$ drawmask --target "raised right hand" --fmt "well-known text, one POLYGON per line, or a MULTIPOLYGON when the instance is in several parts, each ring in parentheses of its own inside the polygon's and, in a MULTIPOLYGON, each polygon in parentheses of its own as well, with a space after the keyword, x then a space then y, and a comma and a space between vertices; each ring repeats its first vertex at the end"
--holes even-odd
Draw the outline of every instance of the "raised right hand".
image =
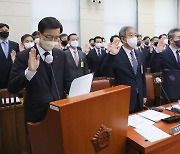
POLYGON ((107 50, 113 54, 114 55, 118 54, 120 50, 120 47, 118 46, 119 42, 112 42, 114 43, 109 43, 107 46, 107 50))
POLYGON ((36 57, 36 49, 34 47, 30 49, 32 50, 29 52, 28 68, 30 71, 35 72, 39 66, 40 60, 40 55, 37 55, 36 57))

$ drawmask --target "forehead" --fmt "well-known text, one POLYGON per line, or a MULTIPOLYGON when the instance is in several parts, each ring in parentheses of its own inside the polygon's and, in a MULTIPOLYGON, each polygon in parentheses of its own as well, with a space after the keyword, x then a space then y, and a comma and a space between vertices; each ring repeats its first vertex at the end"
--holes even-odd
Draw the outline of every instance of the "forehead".
POLYGON ((100 38, 96 38, 96 40, 94 41, 98 42, 102 42, 102 39, 100 38))
POLYGON ((34 39, 30 36, 29 36, 25 38, 24 41, 28 40, 32 40, 34 39))
POLYGON ((5 26, 1 28, 0 29, 1 30, 7 30, 9 29, 5 26))
POLYGON ((44 33, 42 33, 46 35, 59 36, 60 32, 60 28, 55 28, 57 29, 45 29, 44 33))
POLYGON ((78 38, 77 35, 72 35, 71 34, 70 39, 77 39, 78 38))
POLYGON ((176 36, 179 37, 180 37, 180 31, 179 33, 178 31, 174 33, 175 38, 176 36))
POLYGON ((130 28, 126 30, 126 34, 136 34, 136 30, 134 28, 130 28))

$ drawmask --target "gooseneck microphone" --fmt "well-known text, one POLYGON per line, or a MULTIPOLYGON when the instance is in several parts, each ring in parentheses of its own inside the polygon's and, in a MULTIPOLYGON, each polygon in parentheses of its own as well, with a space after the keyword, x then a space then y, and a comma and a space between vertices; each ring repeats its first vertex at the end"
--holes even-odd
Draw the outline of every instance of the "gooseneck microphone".
POLYGON ((168 96, 161 83, 162 83, 162 80, 158 77, 156 77, 155 80, 156 83, 160 84, 160 86, 165 96, 168 101, 168 105, 169 103, 171 107, 171 110, 174 114, 175 115, 164 119, 162 119, 162 120, 169 123, 176 122, 180 121, 180 116, 175 113, 177 112, 176 108, 173 107, 168 96))
POLYGON ((46 56, 45 61, 46 63, 50 65, 50 70, 51 68, 52 75, 55 85, 58 96, 59 101, 60 100, 60 96, 57 84, 55 77, 54 72, 52 68, 53 56, 50 54, 46 56))

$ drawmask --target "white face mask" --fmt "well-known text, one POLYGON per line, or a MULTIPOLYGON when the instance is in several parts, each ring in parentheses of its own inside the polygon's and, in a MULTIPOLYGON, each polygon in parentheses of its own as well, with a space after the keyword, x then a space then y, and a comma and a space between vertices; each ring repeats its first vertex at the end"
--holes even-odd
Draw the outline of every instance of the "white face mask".
POLYGON ((26 43, 23 43, 25 47, 25 49, 26 49, 30 48, 34 46, 34 42, 30 42, 26 43))
POLYGON ((59 42, 50 41, 46 41, 42 39, 40 39, 41 44, 43 48, 47 51, 52 51, 52 50, 58 43, 59 42))
POLYGON ((38 42, 39 44, 40 38, 36 38, 34 41, 37 45, 38 42))
POLYGON ((164 39, 164 44, 168 45, 168 39, 164 39))
POLYGON ((135 49, 137 46, 137 37, 133 37, 135 38, 128 38, 127 41, 128 45, 132 48, 135 49))
POLYGON ((102 43, 95 43, 96 48, 101 48, 102 47, 102 43))
POLYGON ((79 42, 77 41, 72 41, 70 44, 72 47, 77 48, 79 44, 79 42))

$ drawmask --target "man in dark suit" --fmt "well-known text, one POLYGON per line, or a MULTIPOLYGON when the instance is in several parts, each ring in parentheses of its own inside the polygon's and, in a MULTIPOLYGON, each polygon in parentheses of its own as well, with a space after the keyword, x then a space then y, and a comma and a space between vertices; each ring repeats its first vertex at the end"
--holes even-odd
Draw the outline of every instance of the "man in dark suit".
POLYGON ((120 84, 132 86, 131 87, 130 103, 130 107, 129 112, 131 113, 136 112, 142 110, 143 106, 143 103, 147 102, 146 101, 146 89, 145 76, 143 68, 143 60, 138 50, 136 52, 135 48, 137 47, 137 40, 136 33, 134 29, 134 28, 128 26, 121 28, 121 29, 119 33, 120 38, 123 44, 122 48, 118 47, 118 44, 112 44, 108 46, 107 50, 111 52, 107 55, 101 69, 101 70, 105 75, 107 73, 108 69, 112 67, 113 69, 115 81, 114 85, 122 85, 120 84))
POLYGON ((94 74, 95 72, 94 77, 98 77, 102 76, 100 72, 100 67, 106 55, 106 51, 101 49, 103 40, 102 39, 100 36, 96 36, 94 39, 95 44, 95 48, 89 51, 88 55, 87 56, 88 64, 90 71, 90 72, 94 72, 94 74))
MULTIPOLYGON (((175 29, 171 29, 168 33, 168 37, 170 45, 166 47, 166 49, 158 54, 157 50, 154 56, 154 60, 159 62, 158 67, 159 65, 159 70, 156 71, 162 71, 163 75, 163 86, 168 97, 171 102, 178 101, 176 100, 180 99, 180 29, 178 28, 173 28, 175 29)), ((164 93, 163 93, 165 100, 165 102, 168 102, 167 98, 164 93)), ((160 47, 163 48, 163 47, 164 46, 160 47)))
POLYGON ((50 17, 46 17, 41 20, 38 25, 38 30, 40 33, 40 40, 38 44, 34 47, 30 49, 25 50, 16 55, 16 58, 11 71, 8 87, 9 92, 16 93, 22 89, 26 87, 26 93, 24 102, 25 110, 25 118, 27 122, 37 122, 43 120, 45 116, 50 102, 61 99, 65 98, 67 96, 64 92, 68 93, 72 79, 70 78, 70 74, 67 62, 67 58, 65 52, 54 48, 59 40, 59 34, 62 33, 63 28, 60 22, 56 18, 50 17))
POLYGON ((88 66, 86 56, 86 54, 77 48, 79 43, 78 42, 78 38, 77 34, 73 33, 68 36, 68 42, 70 46, 68 50, 65 51, 65 52, 67 56, 68 63, 70 71, 71 77, 73 79, 77 78, 84 75, 88 74, 88 66))
POLYGON ((19 47, 18 43, 8 40, 9 32, 9 26, 7 25, 8 24, 0 23, 0 89, 5 88, 7 88, 9 76, 12 65, 13 62, 16 54, 17 53, 19 52, 19 47))

